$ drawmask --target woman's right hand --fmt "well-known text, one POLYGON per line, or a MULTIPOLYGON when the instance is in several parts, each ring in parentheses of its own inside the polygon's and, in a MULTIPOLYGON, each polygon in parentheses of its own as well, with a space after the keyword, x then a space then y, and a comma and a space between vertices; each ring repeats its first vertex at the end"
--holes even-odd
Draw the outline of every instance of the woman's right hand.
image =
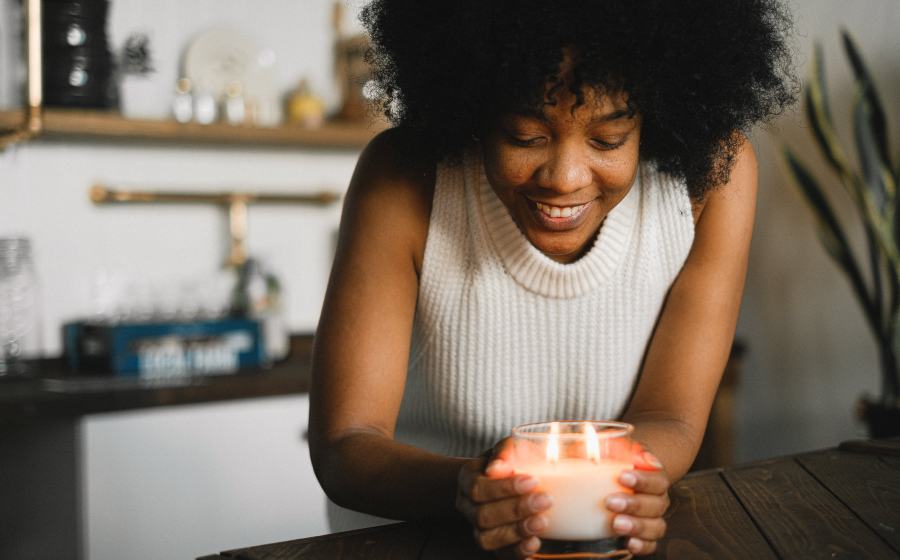
POLYGON ((528 558, 539 550, 540 543, 538 536, 547 526, 548 520, 542 513, 551 507, 553 501, 545 492, 536 491, 539 482, 532 476, 525 474, 515 474, 509 460, 509 448, 505 441, 497 446, 500 451, 487 459, 482 458, 470 460, 459 470, 456 507, 474 526, 476 540, 483 549, 497 552, 500 557, 517 559, 528 558))

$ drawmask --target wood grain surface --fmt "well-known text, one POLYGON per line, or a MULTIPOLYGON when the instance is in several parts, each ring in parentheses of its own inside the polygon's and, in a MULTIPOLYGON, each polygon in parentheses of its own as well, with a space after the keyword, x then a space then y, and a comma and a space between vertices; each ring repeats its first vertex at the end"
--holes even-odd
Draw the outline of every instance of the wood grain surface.
POLYGON ((848 453, 837 451, 827 451, 798 457, 799 463, 849 508, 871 529, 883 539, 900 555, 900 469, 890 465, 878 456, 870 454, 848 453))
POLYGON ((672 504, 666 515, 668 525, 667 536, 660 544, 654 558, 665 559, 735 559, 752 557, 760 560, 778 557, 758 531, 748 515, 716 470, 699 476, 693 476, 675 484, 670 491, 672 504))
MULTIPOLYGON (((849 452, 834 449, 691 474, 671 488, 672 506, 667 514, 668 532, 652 559, 849 559, 900 559, 900 457, 880 455, 877 451, 849 452)), ((433 522, 401 524, 210 554, 202 560, 490 560, 494 556, 477 548, 470 527, 463 523, 433 522)))
POLYGON ((313 560, 410 560, 418 558, 423 547, 427 534, 419 524, 404 524, 393 525, 297 540, 223 552, 220 556, 236 560, 292 560, 296 559, 313 560))
POLYGON ((851 511, 794 460, 779 459, 724 471, 723 475, 735 494, 781 558, 838 559, 854 560, 867 559, 897 559, 896 554, 851 511))

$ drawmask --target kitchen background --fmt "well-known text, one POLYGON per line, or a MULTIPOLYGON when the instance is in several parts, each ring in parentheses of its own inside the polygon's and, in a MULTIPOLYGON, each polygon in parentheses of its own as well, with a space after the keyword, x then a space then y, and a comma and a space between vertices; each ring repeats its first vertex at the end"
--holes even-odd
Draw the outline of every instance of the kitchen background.
MULTIPOLYGON (((176 291, 201 292, 212 283, 225 254, 226 214, 212 206, 96 206, 88 199, 88 187, 97 182, 136 187, 188 187, 194 190, 256 189, 279 192, 343 191, 351 175, 358 151, 122 143, 87 140, 38 140, 0 152, 0 236, 23 234, 32 240, 43 305, 43 347, 48 356, 61 352, 60 324, 94 311, 98 282, 109 270, 129 279, 138 293, 173 285, 176 291)), ((240 546, 326 533, 323 498, 314 479, 301 435, 306 423, 307 397, 296 396, 87 416, 81 426, 85 557, 101 559, 191 557, 240 546)), ((818 244, 810 214, 786 180, 776 150, 785 142, 808 162, 821 162, 799 109, 753 134, 760 161, 760 198, 746 294, 738 334, 748 348, 736 400, 736 460, 742 461, 828 446, 863 433, 853 416, 854 403, 863 392, 878 392, 877 350, 847 283, 818 244)), ((159 118, 168 116, 183 49, 197 33, 222 26, 237 29, 274 53, 278 87, 285 93, 304 78, 332 111, 339 102, 334 72, 331 0, 159 0, 112 0, 108 31, 116 50, 135 31, 148 34, 156 71, 127 103, 159 118)), ((844 26, 857 38, 882 93, 894 141, 900 124, 900 34, 900 3, 895 0, 794 0, 798 74, 806 79, 814 39, 822 42, 837 128, 844 139, 851 139, 850 114, 854 83, 840 45, 839 29, 844 26)), ((263 258, 285 285, 284 318, 291 332, 311 332, 315 327, 329 269, 340 212, 340 204, 325 208, 295 206, 250 208, 249 253, 263 258)), ((15 0, 2 0, 0 99, 10 106, 14 95, 15 0)), ((355 6, 349 6, 346 21, 352 31, 355 6)), ((861 243, 861 231, 853 231, 854 242, 861 243)))

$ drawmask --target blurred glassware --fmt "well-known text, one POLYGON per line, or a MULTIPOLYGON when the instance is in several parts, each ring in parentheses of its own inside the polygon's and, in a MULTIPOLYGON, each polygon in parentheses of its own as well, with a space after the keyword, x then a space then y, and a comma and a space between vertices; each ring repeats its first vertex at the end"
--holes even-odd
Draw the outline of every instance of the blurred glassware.
POLYGON ((242 91, 242 85, 238 82, 232 82, 226 87, 223 108, 224 116, 227 123, 233 125, 239 125, 244 123, 246 119, 246 103, 242 91))
POLYGON ((23 237, 0 238, 0 376, 20 375, 29 373, 29 366, 27 360, 38 358, 42 350, 42 331, 39 286, 38 280, 33 266, 30 240, 23 237))
POLYGON ((261 321, 267 357, 272 363, 285 358, 289 351, 289 333, 283 318, 282 286, 276 275, 261 264, 258 259, 251 257, 237 268, 237 281, 234 286, 232 297, 231 314, 237 317, 249 318, 261 321))
POLYGON ((198 91, 194 97, 194 118, 197 123, 207 125, 216 121, 218 112, 216 98, 212 93, 205 91, 198 91))
POLYGON ((90 288, 91 316, 92 321, 114 323, 121 320, 125 314, 123 307, 123 297, 127 283, 122 271, 107 267, 99 267, 94 271, 90 288))
POLYGON ((175 95, 173 99, 172 110, 173 115, 176 121, 180 123, 188 123, 192 121, 194 112, 193 105, 192 82, 187 78, 181 78, 176 82, 175 95))

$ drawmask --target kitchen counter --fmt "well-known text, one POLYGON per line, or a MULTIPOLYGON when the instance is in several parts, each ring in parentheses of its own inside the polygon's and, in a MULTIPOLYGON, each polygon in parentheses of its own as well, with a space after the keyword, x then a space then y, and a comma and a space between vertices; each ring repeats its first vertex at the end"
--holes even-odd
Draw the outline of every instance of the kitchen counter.
POLYGON ((138 409, 152 407, 222 401, 236 399, 305 393, 309 390, 311 370, 312 335, 293 335, 291 339, 291 350, 288 358, 268 369, 247 370, 236 374, 211 376, 189 376, 155 380, 72 373, 61 358, 44 360, 38 363, 38 371, 33 377, 18 379, 0 379, 0 426, 33 422, 39 420, 67 418, 97 413, 138 409))

